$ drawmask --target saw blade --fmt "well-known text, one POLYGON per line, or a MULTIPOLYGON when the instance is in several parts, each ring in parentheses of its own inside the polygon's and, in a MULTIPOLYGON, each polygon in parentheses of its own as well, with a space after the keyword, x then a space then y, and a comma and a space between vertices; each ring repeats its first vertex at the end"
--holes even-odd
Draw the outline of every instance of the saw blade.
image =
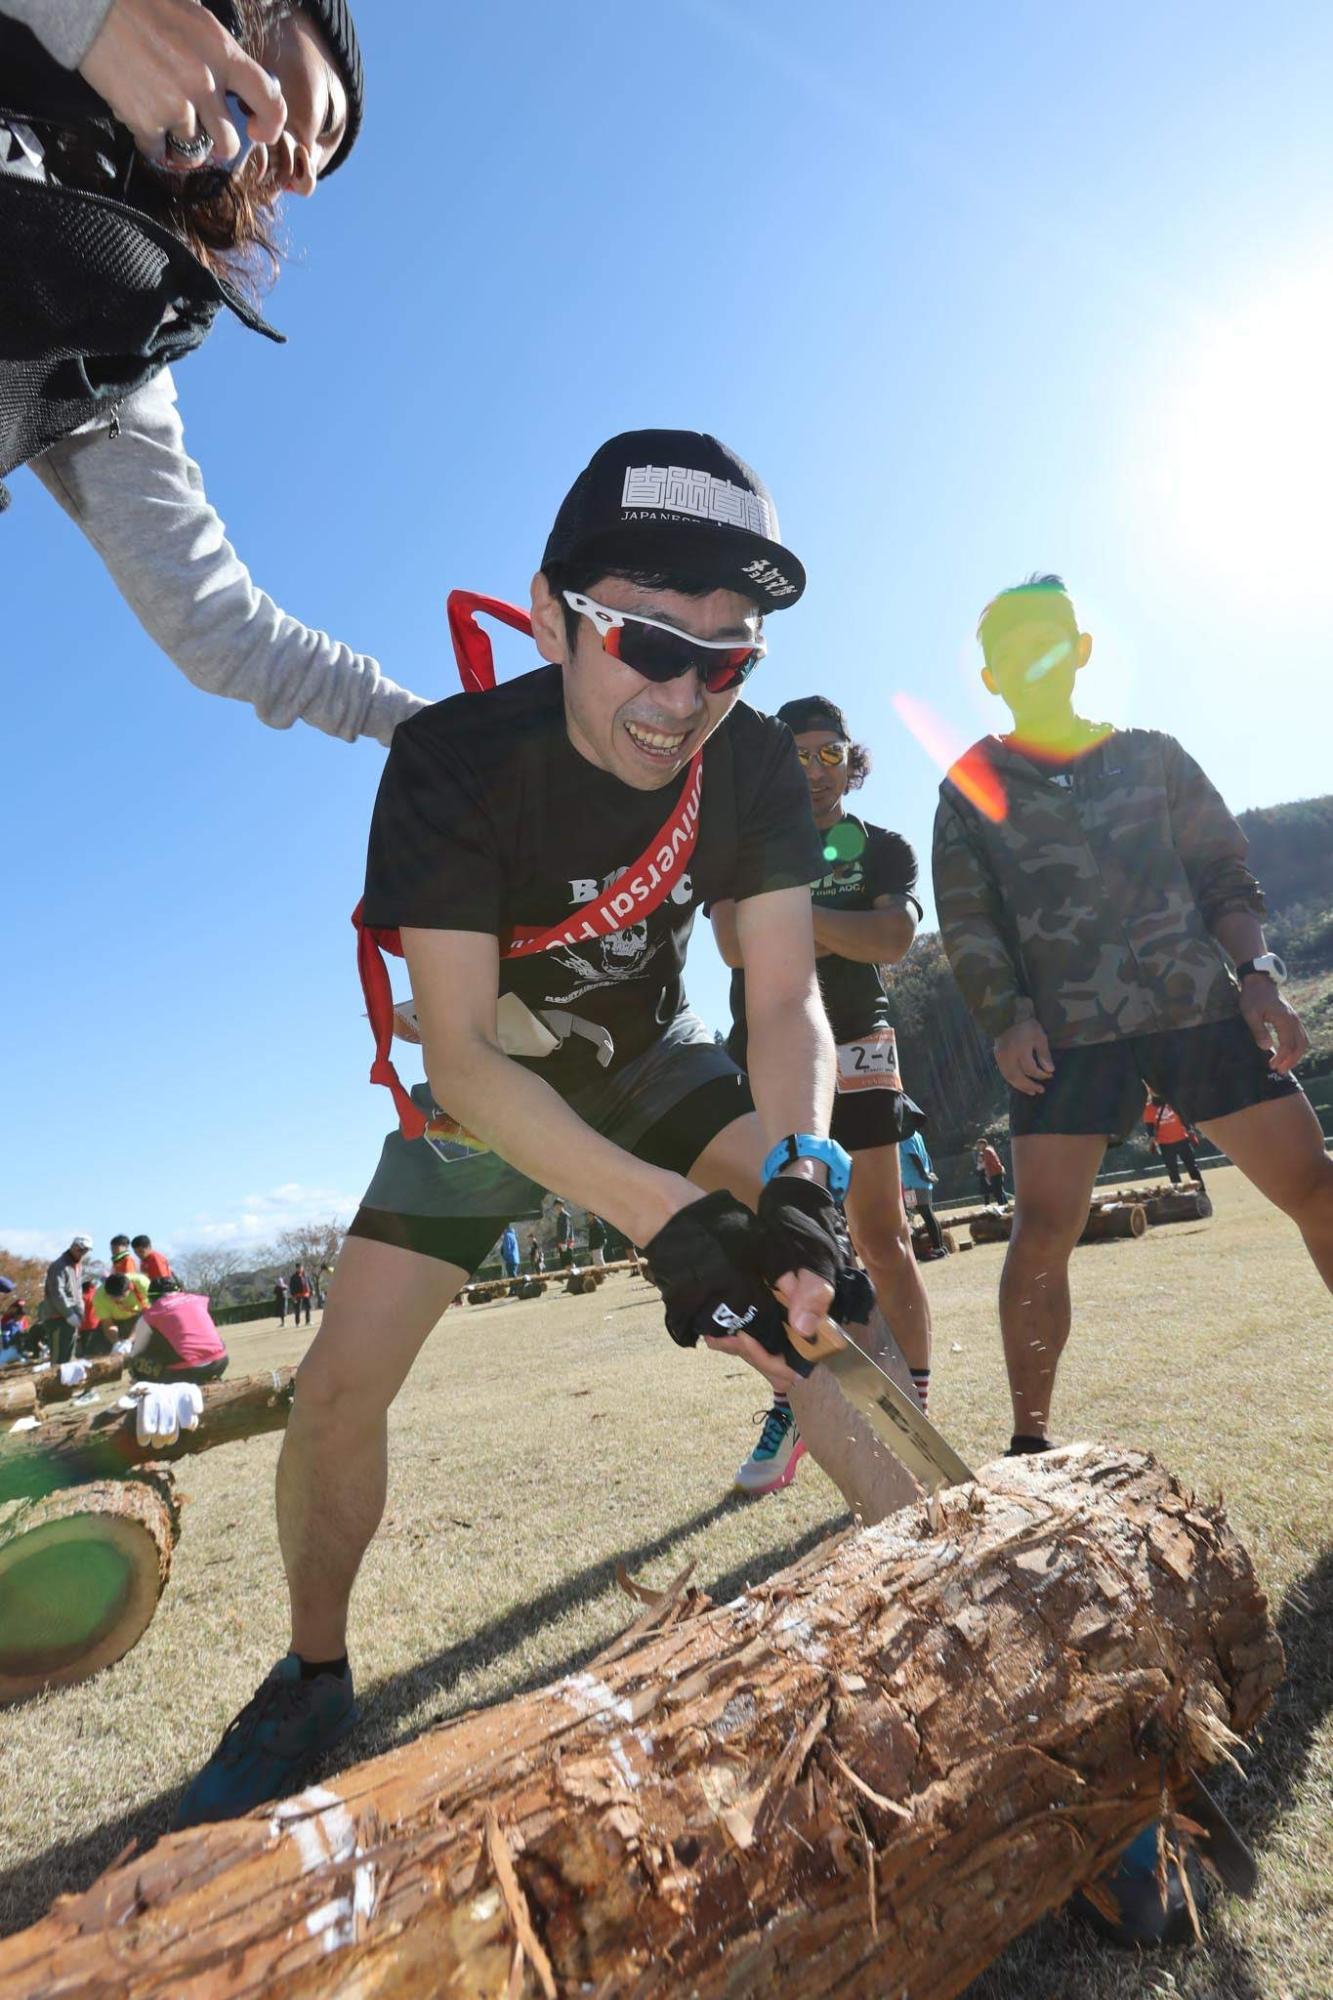
POLYGON ((843 1394, 864 1416, 893 1455, 898 1458, 929 1492, 973 1480, 975 1475, 923 1413, 915 1397, 904 1391, 840 1324, 828 1322, 843 1344, 837 1351, 822 1358, 818 1365, 834 1375, 843 1394))

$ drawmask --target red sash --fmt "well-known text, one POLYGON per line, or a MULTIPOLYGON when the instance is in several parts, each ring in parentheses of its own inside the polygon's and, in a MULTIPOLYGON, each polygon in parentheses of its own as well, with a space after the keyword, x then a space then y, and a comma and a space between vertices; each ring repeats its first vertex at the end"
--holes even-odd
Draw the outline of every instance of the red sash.
MULTIPOLYGON (((614 934, 657 909, 687 872, 698 836, 703 749, 692 758, 681 794, 665 824, 636 861, 594 901, 547 929, 511 932, 501 943, 502 958, 525 957, 563 945, 573 945, 614 934)), ((365 926, 360 901, 351 918, 357 933, 358 970, 376 1047, 369 1080, 390 1090, 405 1139, 420 1138, 428 1119, 400 1080, 390 1054, 393 1036, 393 999, 384 953, 403 956, 399 931, 365 926)), ((491 639, 475 622, 481 611, 530 636, 531 624, 527 613, 502 601, 455 589, 448 598, 448 621, 464 691, 481 692, 496 686, 491 639)))

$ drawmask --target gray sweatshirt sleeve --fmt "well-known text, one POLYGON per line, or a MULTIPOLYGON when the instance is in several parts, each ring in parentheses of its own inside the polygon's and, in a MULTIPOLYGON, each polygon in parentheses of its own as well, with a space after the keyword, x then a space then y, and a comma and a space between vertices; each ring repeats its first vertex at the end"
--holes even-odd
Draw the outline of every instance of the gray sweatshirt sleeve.
POLYGON ((0 12, 30 29, 52 57, 67 69, 77 69, 99 32, 110 9, 111 0, 0 0, 0 12))
POLYGON ((206 499, 201 472, 186 452, 171 374, 165 370, 119 406, 120 435, 111 438, 106 421, 63 439, 31 462, 34 472, 101 555, 121 593, 149 634, 197 688, 251 704, 264 723, 283 729, 300 720, 349 741, 366 734, 387 745, 397 724, 427 704, 383 675, 375 660, 290 617, 259 589, 225 537, 224 525, 206 499))

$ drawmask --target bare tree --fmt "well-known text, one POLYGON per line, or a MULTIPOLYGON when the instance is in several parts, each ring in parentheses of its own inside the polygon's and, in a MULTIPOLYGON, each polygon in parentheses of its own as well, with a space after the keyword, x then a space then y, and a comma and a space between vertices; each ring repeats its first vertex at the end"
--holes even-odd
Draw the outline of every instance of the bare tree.
POLYGON ((245 1267, 247 1260, 243 1253, 234 1247, 225 1245, 199 1245, 178 1253, 173 1265, 186 1291, 212 1296, 224 1286, 226 1282, 245 1267))
POLYGON ((275 1262, 283 1266, 304 1265, 313 1282, 335 1265, 346 1234, 345 1226, 335 1217, 325 1221, 304 1223, 282 1231, 276 1238, 272 1253, 275 1262))

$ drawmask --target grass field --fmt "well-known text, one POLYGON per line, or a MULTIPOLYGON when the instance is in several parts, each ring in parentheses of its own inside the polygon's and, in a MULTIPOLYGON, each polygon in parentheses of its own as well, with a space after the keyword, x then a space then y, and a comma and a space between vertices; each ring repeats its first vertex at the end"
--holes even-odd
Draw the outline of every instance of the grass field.
MULTIPOLYGON (((351 1651, 366 1718, 339 1753, 343 1763, 377 1752, 468 1707, 499 1700, 573 1670, 631 1616, 613 1578, 617 1561, 659 1584, 692 1557, 699 1585, 725 1598, 809 1548, 841 1522, 840 1497, 808 1459, 787 1493, 747 1503, 728 1490, 764 1398, 758 1376, 715 1356, 676 1351, 662 1331, 655 1293, 621 1276, 590 1297, 453 1310, 430 1340, 393 1415, 390 1502, 354 1599, 351 1651)), ((1219 1779, 1216 1787, 1261 1854, 1264 1890, 1252 1905, 1213 1901, 1203 1948, 1135 1959, 1110 1952, 1060 1917, 1027 1934, 971 1989, 970 2000, 1120 2000, 1167 1993, 1195 2000, 1328 2000, 1333 1993, 1333 1343, 1329 1303, 1293 1233, 1229 1169, 1211 1176, 1215 1219, 1075 1252, 1076 1330, 1056 1394, 1060 1437, 1104 1436, 1149 1449, 1204 1494, 1222 1493, 1273 1601, 1291 1667, 1285 1690, 1253 1751, 1247 1780, 1219 1779)), ((276 1437, 216 1450, 181 1467, 177 1483, 189 1497, 170 1585, 141 1645, 100 1679, 0 1716, 0 1930, 32 1922, 59 1892, 82 1887, 131 1842, 163 1831, 180 1788, 286 1643, 285 1600, 271 1506, 276 1437)), ((995 1310, 998 1246, 926 1267, 937 1323, 932 1415, 973 1464, 998 1455, 1009 1429, 995 1310)), ((266 1322, 232 1330, 233 1374, 298 1358, 307 1337, 266 1322)))

